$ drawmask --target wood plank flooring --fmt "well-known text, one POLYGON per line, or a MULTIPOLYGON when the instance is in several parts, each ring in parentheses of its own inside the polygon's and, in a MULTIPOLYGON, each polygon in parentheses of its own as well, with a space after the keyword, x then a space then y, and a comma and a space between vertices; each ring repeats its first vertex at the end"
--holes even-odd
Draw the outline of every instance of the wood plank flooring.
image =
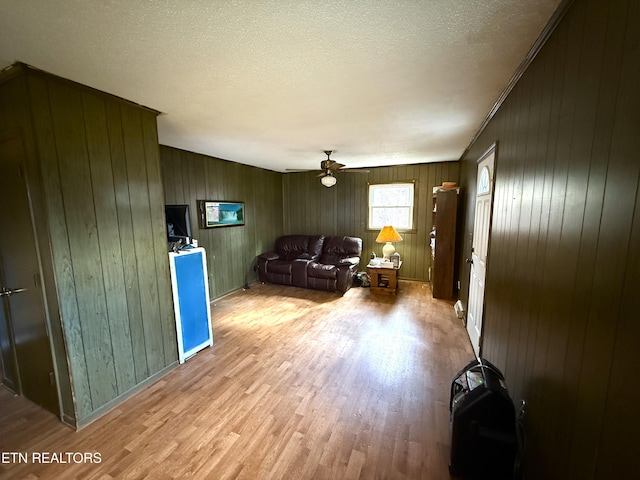
POLYGON ((257 284, 219 300, 212 306, 215 343, 77 433, 59 422, 55 416, 0 388, 0 478, 51 479, 282 479, 448 479, 449 435, 449 387, 454 374, 474 357, 463 323, 455 317, 451 303, 432 299, 428 283, 401 281, 397 297, 375 296, 366 288, 353 288, 342 297, 337 294, 289 287, 257 284), (56 454, 68 463, 33 462, 33 454, 56 454), (11 451, 27 455, 27 462, 6 457, 11 451), (80 454, 88 454, 89 461, 77 462, 80 454))

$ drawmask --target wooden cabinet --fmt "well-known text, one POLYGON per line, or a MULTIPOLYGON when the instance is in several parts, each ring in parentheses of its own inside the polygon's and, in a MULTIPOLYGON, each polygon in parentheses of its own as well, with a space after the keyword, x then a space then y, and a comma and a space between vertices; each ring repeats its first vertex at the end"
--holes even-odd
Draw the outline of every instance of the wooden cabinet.
POLYGON ((430 236, 430 243, 432 259, 432 266, 431 279, 433 298, 453 300, 455 292, 454 283, 456 225, 459 188, 445 189, 436 186, 433 191, 433 197, 432 230, 430 236))

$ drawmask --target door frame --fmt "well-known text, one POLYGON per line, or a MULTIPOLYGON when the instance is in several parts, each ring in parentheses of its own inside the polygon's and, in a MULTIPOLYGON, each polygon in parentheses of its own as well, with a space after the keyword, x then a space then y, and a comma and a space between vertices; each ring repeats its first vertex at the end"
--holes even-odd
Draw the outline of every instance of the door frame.
MULTIPOLYGON (((48 255, 48 226, 44 193, 41 182, 40 169, 37 164, 37 154, 27 140, 35 141, 28 131, 18 128, 9 128, 0 130, 0 142, 10 141, 13 137, 20 143, 22 156, 20 161, 21 167, 21 173, 26 191, 31 227, 34 239, 34 245, 39 278, 39 288, 41 292, 44 317, 44 325, 47 331, 49 350, 51 356, 57 400, 57 412, 52 412, 63 422, 75 426, 75 415, 68 415, 74 408, 65 407, 64 397, 71 399, 70 380, 68 370, 66 366, 66 349, 62 335, 62 327, 60 317, 54 328, 51 316, 52 306, 56 307, 52 311, 59 311, 55 282, 52 278, 53 270, 52 259, 48 255)), ((13 356, 17 356, 12 331, 10 331, 13 356)), ((21 382, 18 374, 18 388, 15 393, 23 395, 21 382)), ((11 323, 8 317, 4 319, 7 324, 11 323)))
MULTIPOLYGON (((477 357, 481 357, 483 345, 486 313, 486 295, 488 280, 488 272, 491 253, 491 243, 493 222, 495 201, 495 193, 497 174, 498 155, 499 151, 498 142, 496 139, 475 162, 475 187, 473 199, 474 209, 473 224, 475 230, 475 219, 476 213, 475 208, 477 195, 478 167, 489 155, 493 154, 493 168, 492 177, 490 178, 491 186, 490 210, 489 215, 487 237, 487 251, 485 265, 485 273, 482 303, 481 329, 478 341, 478 352, 477 357)), ((469 270, 469 288, 467 294, 467 301, 469 301, 470 295, 471 283, 471 266, 469 270)), ((472 258, 473 252, 473 243, 475 231, 472 231, 471 248, 469 257, 472 258)), ((465 325, 468 335, 468 320, 465 325)))

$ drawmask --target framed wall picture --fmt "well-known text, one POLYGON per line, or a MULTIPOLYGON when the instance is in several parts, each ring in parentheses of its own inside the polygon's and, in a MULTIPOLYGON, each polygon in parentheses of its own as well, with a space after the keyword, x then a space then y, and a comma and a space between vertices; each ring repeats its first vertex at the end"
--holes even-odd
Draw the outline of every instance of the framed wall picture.
POLYGON ((245 224, 244 202, 217 201, 203 200, 198 200, 199 213, 200 217, 201 228, 210 228, 232 226, 241 226, 245 224))

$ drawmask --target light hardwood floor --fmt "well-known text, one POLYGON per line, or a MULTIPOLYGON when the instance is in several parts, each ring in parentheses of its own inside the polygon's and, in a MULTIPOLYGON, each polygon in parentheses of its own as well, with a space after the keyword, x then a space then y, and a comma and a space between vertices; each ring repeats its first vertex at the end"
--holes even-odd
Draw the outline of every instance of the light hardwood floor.
POLYGON ((256 285, 223 298, 212 306, 215 343, 77 433, 46 412, 0 388, 0 452, 20 452, 28 454, 28 463, 16 461, 0 463, 0 478, 57 479, 75 478, 82 479, 296 479, 448 479, 449 435, 449 387, 454 374, 474 357, 467 334, 450 303, 431 299, 429 284, 401 281, 397 297, 375 296, 365 288, 353 288, 345 295, 273 285, 256 285), (33 453, 67 452, 99 453, 101 463, 42 464, 32 462, 33 453))

